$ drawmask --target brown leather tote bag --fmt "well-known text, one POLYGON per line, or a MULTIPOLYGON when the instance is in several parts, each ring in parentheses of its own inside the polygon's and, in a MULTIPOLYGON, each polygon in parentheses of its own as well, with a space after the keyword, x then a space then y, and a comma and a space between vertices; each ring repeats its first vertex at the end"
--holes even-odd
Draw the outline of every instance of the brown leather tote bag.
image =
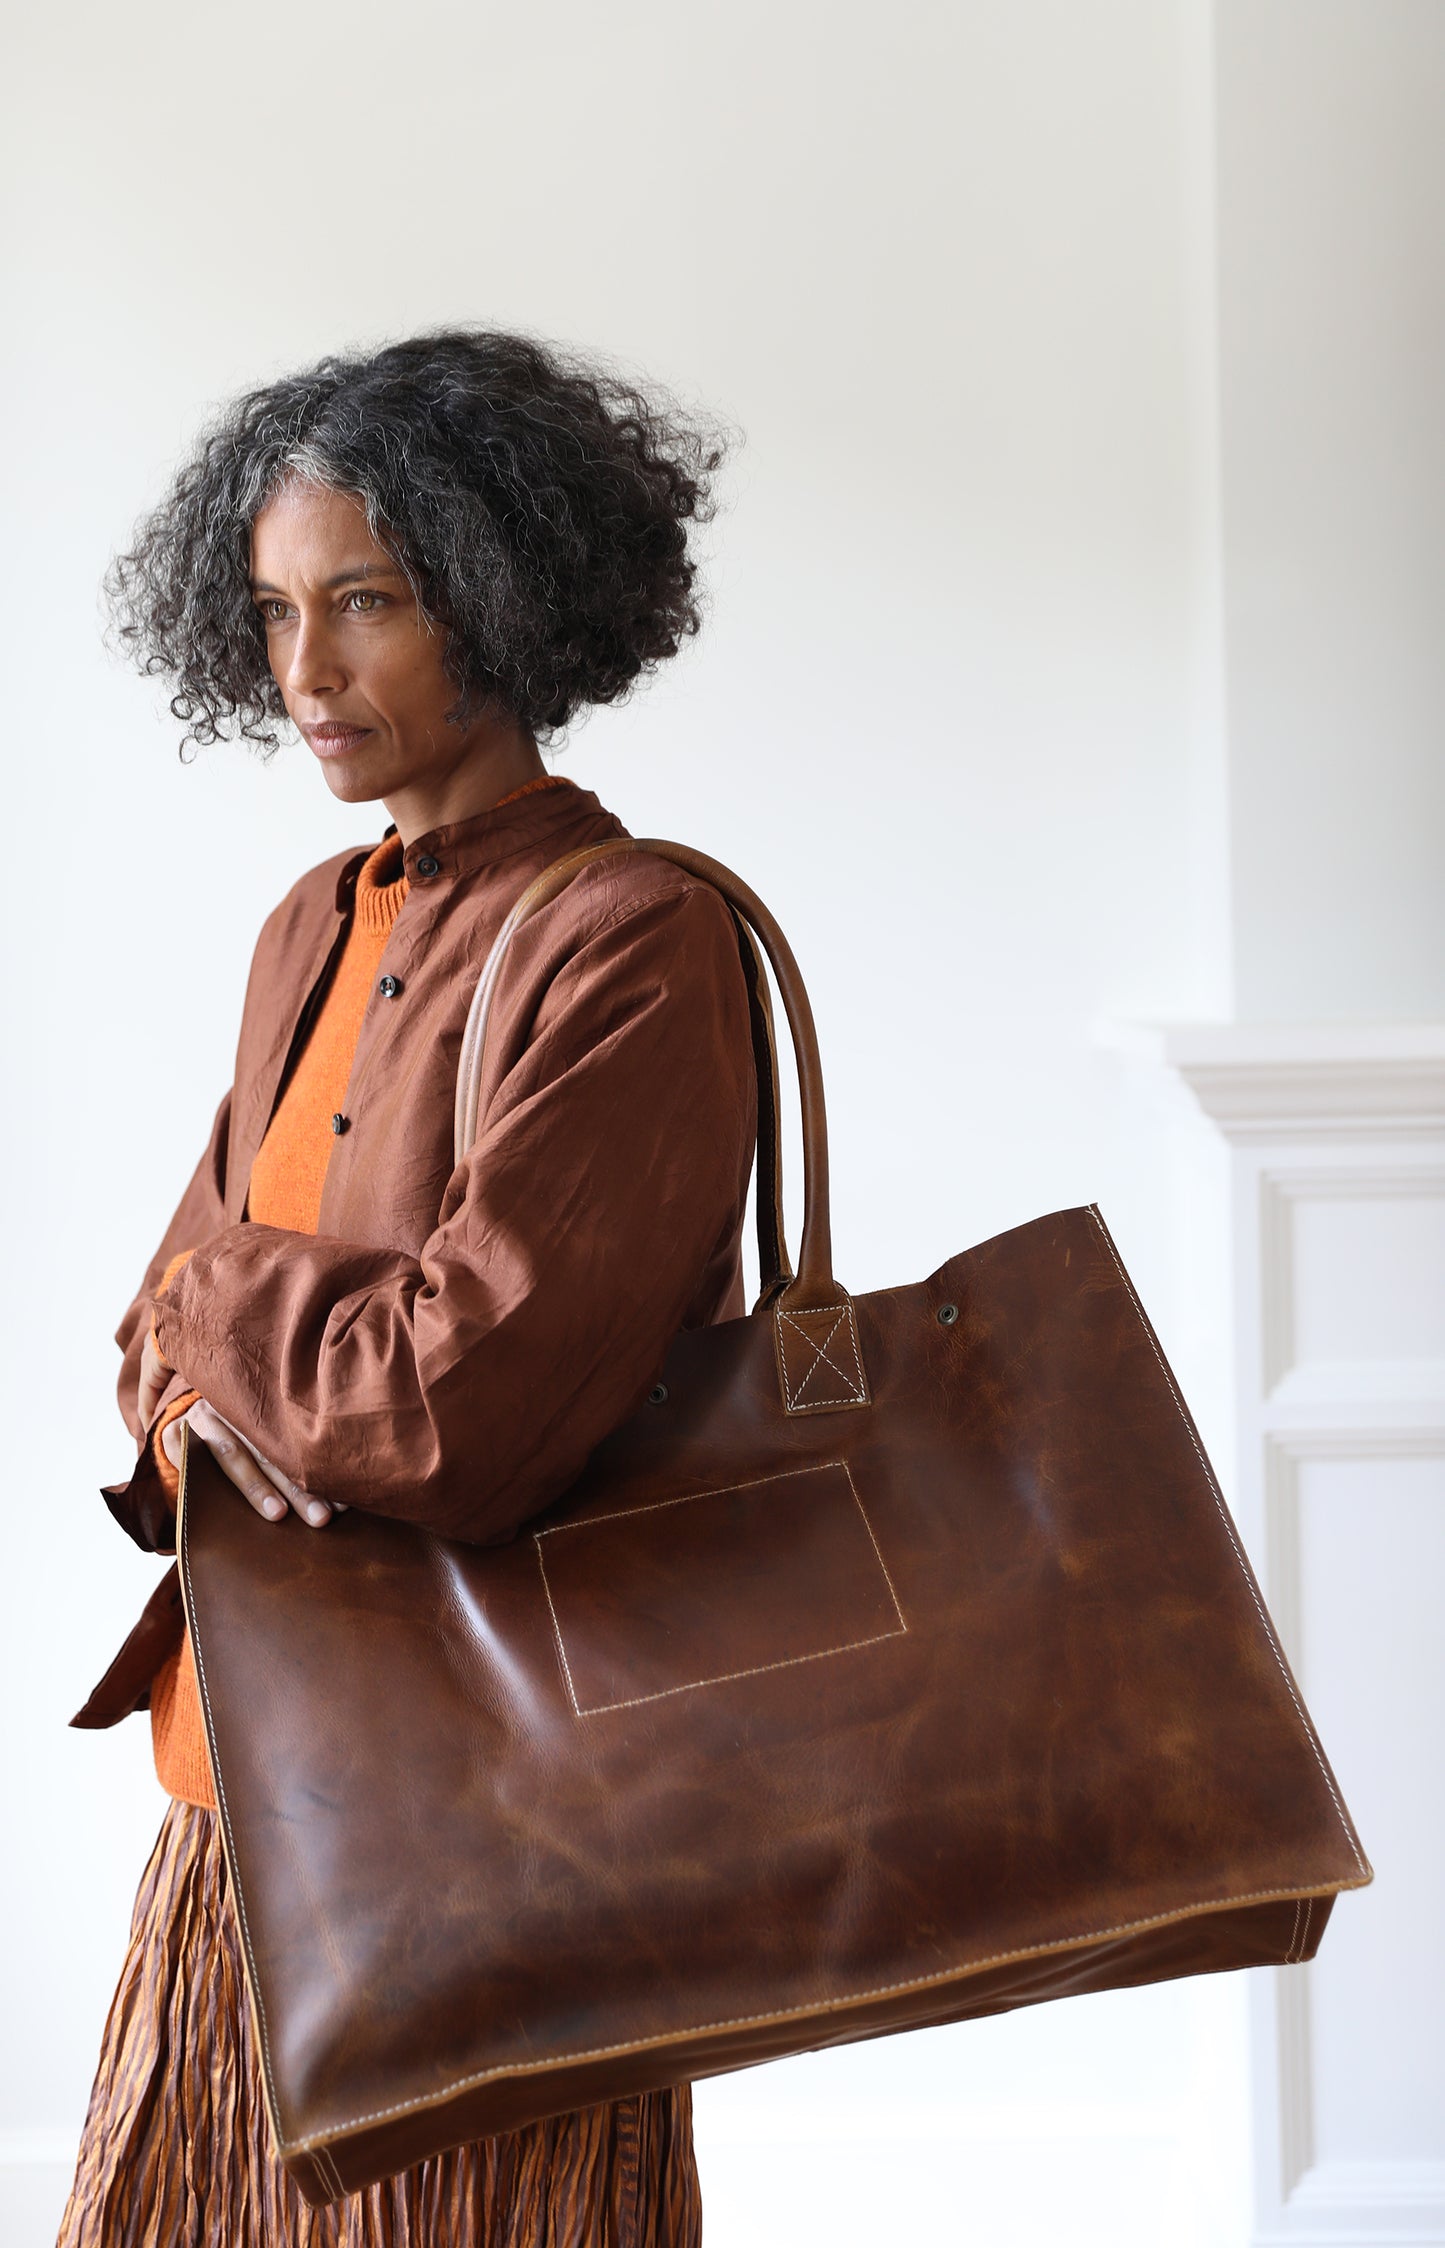
POLYGON ((1312 1956, 1337 1893, 1372 1877, 1188 1411, 1097 1209, 1052 1213, 954 1257, 923 1281, 851 1298, 832 1273, 823 1098, 810 1008, 791 951, 761 902, 724 867, 680 845, 624 840, 570 855, 529 886, 500 934, 477 991, 458 1082, 458 1154, 471 1143, 487 1011, 512 931, 597 851, 655 850, 715 884, 772 958, 801 1070, 807 1208, 795 1277, 777 1229, 777 1137, 764 979, 755 978, 765 1288, 752 1315, 677 1337, 649 1399, 603 1443, 565 1499, 506 1546, 473 1547, 349 1511, 320 1539, 292 1522, 263 1526, 197 1446, 182 1477, 180 1566, 276 2147, 309 2201, 328 2201, 452 2145, 556 2112, 809 2049, 1085 1992, 1312 1956))

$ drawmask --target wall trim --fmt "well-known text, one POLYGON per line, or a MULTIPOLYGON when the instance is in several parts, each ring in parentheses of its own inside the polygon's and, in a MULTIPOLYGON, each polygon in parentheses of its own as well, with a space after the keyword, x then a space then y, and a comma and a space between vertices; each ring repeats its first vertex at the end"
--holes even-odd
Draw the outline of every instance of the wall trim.
POLYGON ((1395 2162, 1330 2162, 1313 2167, 1298 2182, 1275 2219, 1253 2235, 1260 2248, 1445 2248, 1445 2163, 1402 2160, 1395 2162))
MULTIPOLYGON (((1258 1556, 1265 1598, 1296 1668, 1311 1634, 1302 1561, 1308 1520, 1300 1469, 1311 1461, 1385 1462, 1445 1457, 1445 1366, 1437 1320, 1422 1312, 1418 1331, 1393 1333, 1389 1352, 1339 1359, 1299 1356, 1300 1219, 1310 1203, 1340 1201, 1379 1206, 1382 1229, 1391 1204, 1445 1198, 1445 1022, 1360 1024, 1144 1025, 1109 1042, 1131 1054, 1148 1053, 1187 1090, 1227 1144, 1231 1185, 1222 1218, 1232 1236, 1239 1519, 1258 1556)), ((1328 1952, 1318 1967, 1280 1969, 1251 1979, 1256 2191, 1252 2244, 1266 2248, 1445 2248, 1445 2165, 1432 2132, 1395 2162, 1339 2159, 1320 2140, 1321 2080, 1328 2069, 1333 2099, 1370 2057, 1318 2049, 1317 1975, 1328 1968, 1328 1952)), ((1348 1295, 1352 1276, 1343 1263, 1320 1282, 1348 1295)), ((1377 1239, 1398 1245, 1402 1228, 1394 1222, 1377 1239)))
POLYGON ((1177 1073, 1227 1140, 1238 1143, 1275 1139, 1327 1139, 1365 1135, 1388 1139, 1445 1131, 1445 1021, 1411 1023, 1267 1024, 1098 1024, 1099 1043, 1155 1059, 1177 1073))

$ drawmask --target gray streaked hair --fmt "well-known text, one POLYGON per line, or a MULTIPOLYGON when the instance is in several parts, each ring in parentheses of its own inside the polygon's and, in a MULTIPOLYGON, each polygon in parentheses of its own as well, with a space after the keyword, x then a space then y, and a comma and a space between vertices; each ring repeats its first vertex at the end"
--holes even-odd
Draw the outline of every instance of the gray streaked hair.
POLYGON ((669 400, 520 334, 455 328, 417 336, 364 355, 336 356, 242 396, 221 413, 105 577, 114 638, 144 674, 172 681, 171 710, 186 728, 181 749, 234 737, 274 752, 285 713, 250 590, 250 524, 286 479, 299 476, 358 498, 375 537, 393 553, 426 611, 445 631, 445 664, 457 687, 456 721, 498 704, 544 741, 561 731, 582 706, 616 701, 700 627, 687 525, 711 513, 710 482, 724 454, 720 431, 686 416, 669 400))

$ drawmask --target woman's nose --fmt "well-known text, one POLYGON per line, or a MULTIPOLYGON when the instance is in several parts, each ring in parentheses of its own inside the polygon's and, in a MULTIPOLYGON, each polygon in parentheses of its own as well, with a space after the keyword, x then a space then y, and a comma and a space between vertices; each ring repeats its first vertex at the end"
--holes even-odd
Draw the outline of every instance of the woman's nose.
POLYGON ((345 685, 345 676, 330 636, 322 625, 308 625, 303 617, 292 639, 287 674, 287 685, 294 694, 301 695, 335 690, 345 685))

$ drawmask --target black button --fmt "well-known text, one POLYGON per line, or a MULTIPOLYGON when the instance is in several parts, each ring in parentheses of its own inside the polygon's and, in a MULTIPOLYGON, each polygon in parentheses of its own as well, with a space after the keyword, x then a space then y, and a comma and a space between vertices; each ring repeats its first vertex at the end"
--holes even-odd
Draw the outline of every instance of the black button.
POLYGON ((400 981, 394 975, 386 974, 379 978, 378 989, 381 994, 388 998, 393 998, 398 995, 402 988, 400 981))
POLYGON ((331 1128, 334 1134, 339 1136, 348 1130, 350 1125, 350 1119, 343 1114, 339 1112, 332 1115, 331 1128))
POLYGON ((416 862, 416 872, 422 876, 427 877, 435 875, 440 871, 440 861, 430 854, 423 854, 416 862))

